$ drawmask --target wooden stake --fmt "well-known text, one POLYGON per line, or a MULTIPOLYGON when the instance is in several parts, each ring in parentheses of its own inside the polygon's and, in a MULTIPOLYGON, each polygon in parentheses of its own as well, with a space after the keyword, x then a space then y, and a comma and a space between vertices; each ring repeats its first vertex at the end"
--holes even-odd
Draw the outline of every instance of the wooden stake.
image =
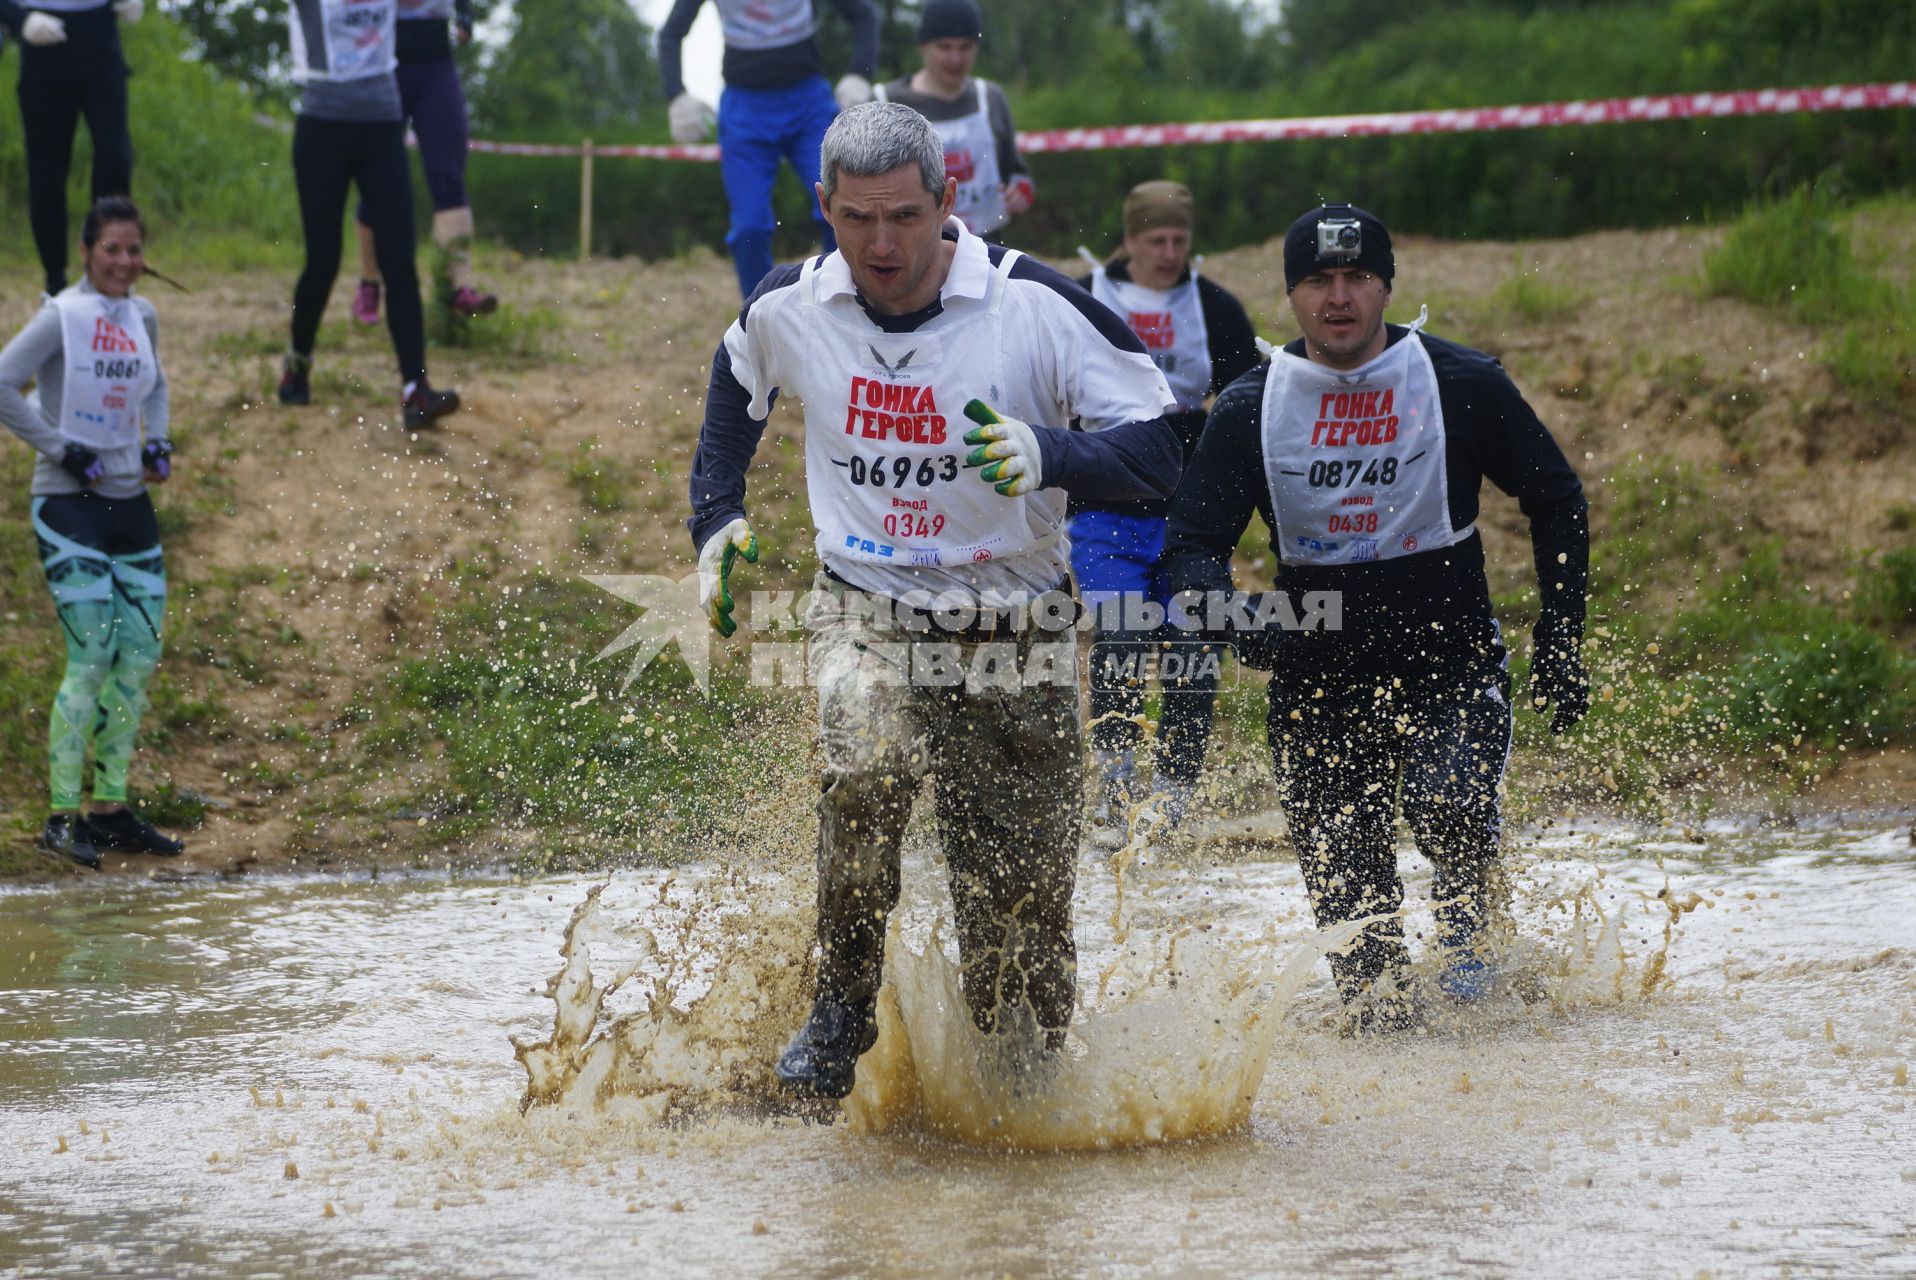
POLYGON ((581 174, 580 230, 579 259, 584 262, 591 257, 593 189, 593 140, 587 136, 583 141, 581 151, 582 166, 581 174))

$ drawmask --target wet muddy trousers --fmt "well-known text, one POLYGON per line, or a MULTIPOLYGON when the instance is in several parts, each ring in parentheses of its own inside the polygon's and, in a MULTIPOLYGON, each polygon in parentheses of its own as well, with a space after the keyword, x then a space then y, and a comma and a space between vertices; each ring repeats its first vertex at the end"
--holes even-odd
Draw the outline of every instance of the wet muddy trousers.
POLYGON ((67 645, 67 667, 53 704, 49 729, 50 799, 54 811, 78 810, 89 744, 95 757, 94 800, 109 803, 126 801, 127 777, 150 680, 160 657, 167 579, 151 500, 143 493, 134 499, 110 500, 91 493, 35 497, 32 518, 42 563, 67 645))
MULTIPOLYGON (((1401 909, 1404 896, 1395 853, 1395 815, 1400 784, 1404 817, 1419 850, 1433 865, 1432 899, 1440 948, 1453 949, 1472 944, 1500 907, 1501 876, 1496 872, 1501 825, 1499 789, 1509 754, 1512 724, 1508 680, 1500 648, 1474 661, 1451 662, 1447 671, 1418 670, 1415 664, 1334 674, 1281 663, 1271 683, 1269 732, 1282 804, 1319 927, 1401 909)), ((1333 974, 1345 1001, 1363 997, 1385 976, 1395 977, 1408 963, 1401 919, 1370 925, 1350 953, 1330 958, 1333 974)))
MULTIPOLYGON (((809 615, 811 675, 819 697, 824 762, 819 810, 818 884, 819 990, 850 1004, 872 999, 880 986, 887 920, 900 895, 900 847, 915 795, 928 777, 935 787, 935 818, 952 894, 964 996, 980 1031, 996 1030, 999 1011, 1024 1002, 1040 1027, 1062 1030, 1070 1021, 1076 993, 1071 907, 1082 804, 1081 730, 1075 678, 1030 685, 914 687, 910 680, 912 644, 950 644, 870 620, 868 597, 821 576, 809 615)), ((1028 665, 1033 637, 1027 632, 1014 646, 1028 665)), ((968 661, 980 646, 957 645, 968 661)))

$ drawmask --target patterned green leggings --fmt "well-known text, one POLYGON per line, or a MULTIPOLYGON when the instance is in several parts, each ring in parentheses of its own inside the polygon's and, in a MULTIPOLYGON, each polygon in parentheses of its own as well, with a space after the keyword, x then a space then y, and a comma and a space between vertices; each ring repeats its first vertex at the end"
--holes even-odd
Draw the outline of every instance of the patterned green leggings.
POLYGON ((121 501, 84 494, 35 497, 32 506, 32 521, 45 574, 66 639, 68 663, 49 718, 50 805, 54 811, 78 810, 89 742, 95 758, 93 797, 98 802, 125 802, 128 772, 149 682, 159 660, 167 584, 156 521, 147 495, 121 501))

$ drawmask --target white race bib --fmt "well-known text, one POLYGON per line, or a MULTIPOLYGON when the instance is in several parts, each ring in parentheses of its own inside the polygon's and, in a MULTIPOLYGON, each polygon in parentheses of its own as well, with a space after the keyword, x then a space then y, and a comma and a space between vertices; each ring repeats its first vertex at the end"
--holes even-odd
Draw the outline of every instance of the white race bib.
POLYGON ((1262 441, 1280 558, 1287 564, 1344 565, 1395 558, 1452 545, 1474 532, 1450 528, 1444 424, 1434 368, 1413 324, 1412 332, 1357 371, 1340 372, 1282 351, 1273 353, 1262 406, 1262 441))
POLYGON ((65 362, 60 429, 63 436, 92 450, 107 451, 140 444, 142 406, 158 380, 156 357, 135 302, 129 298, 109 298, 93 292, 80 293, 78 285, 63 290, 56 300, 61 315, 65 362))
POLYGON ((1113 280, 1103 265, 1096 265, 1092 273, 1092 295, 1124 319, 1164 375, 1180 411, 1201 410, 1212 380, 1212 363, 1194 266, 1185 282, 1168 290, 1154 290, 1130 281, 1113 280))
POLYGON ((321 81, 343 83, 391 72, 397 65, 395 34, 395 0, 316 0, 317 20, 309 32, 298 3, 288 3, 291 21, 291 48, 296 82, 321 81), (308 38, 317 40, 317 48, 308 38))
POLYGON ((1030 417, 1039 407, 1012 403, 1004 370, 1003 302, 1011 269, 1021 254, 1007 252, 993 272, 985 304, 965 322, 931 332, 887 334, 865 321, 838 314, 820 303, 813 258, 803 267, 797 287, 810 317, 808 361, 784 381, 805 407, 807 488, 821 554, 900 567, 955 566, 1029 554, 1057 541, 1062 527, 1062 504, 1049 494, 1006 498, 964 466, 964 434, 973 427, 962 411, 969 399, 980 398, 1013 416, 1030 417))
POLYGON ((780 48, 803 40, 813 35, 815 24, 811 0, 716 0, 726 47, 744 50, 758 50, 780 48))
MULTIPOLYGON (((957 181, 953 212, 973 234, 983 235, 1009 222, 1002 186, 1003 177, 996 151, 996 139, 990 124, 987 81, 974 77, 976 99, 974 112, 953 120, 932 123, 944 146, 946 176, 957 181)), ((879 101, 888 101, 883 85, 874 90, 879 101)))

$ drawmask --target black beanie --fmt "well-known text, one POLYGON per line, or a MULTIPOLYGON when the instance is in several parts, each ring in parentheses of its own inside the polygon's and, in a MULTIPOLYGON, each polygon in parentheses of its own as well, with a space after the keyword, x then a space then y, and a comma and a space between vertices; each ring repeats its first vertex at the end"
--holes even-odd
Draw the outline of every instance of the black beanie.
POLYGON ((1372 272, 1388 284, 1394 279, 1394 259, 1389 232, 1381 221, 1363 209, 1347 204, 1327 204, 1314 209, 1298 218, 1287 231, 1284 242, 1283 258, 1287 292, 1301 280, 1321 269, 1332 267, 1350 267, 1372 272), (1356 226, 1343 232, 1346 237, 1354 230, 1357 238, 1356 250, 1319 256, 1319 227, 1322 222, 1354 221, 1356 226))
POLYGON ((982 40, 982 15, 977 5, 970 0, 927 0, 921 10, 915 42, 922 45, 940 39, 953 38, 975 40, 982 40))

